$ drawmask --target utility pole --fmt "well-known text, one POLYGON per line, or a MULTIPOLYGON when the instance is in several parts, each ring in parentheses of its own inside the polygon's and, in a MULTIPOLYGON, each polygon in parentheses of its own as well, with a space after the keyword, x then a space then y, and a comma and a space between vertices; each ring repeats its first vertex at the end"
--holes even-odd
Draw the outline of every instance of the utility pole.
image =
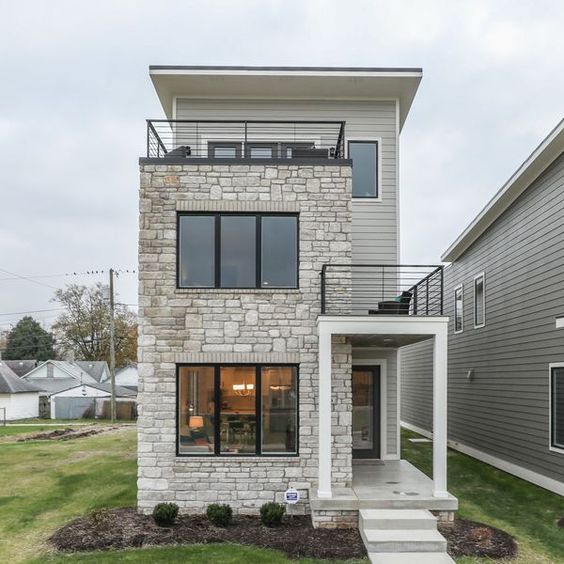
POLYGON ((110 363, 111 385, 111 422, 115 424, 116 414, 116 405, 115 382, 115 334, 114 311, 114 269, 110 268, 109 272, 110 314, 110 363))

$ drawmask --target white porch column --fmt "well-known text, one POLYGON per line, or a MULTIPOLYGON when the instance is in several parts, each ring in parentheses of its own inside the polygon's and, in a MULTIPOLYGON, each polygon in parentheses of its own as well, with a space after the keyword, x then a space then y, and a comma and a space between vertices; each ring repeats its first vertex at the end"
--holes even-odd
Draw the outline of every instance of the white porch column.
POLYGON ((331 481, 332 466, 331 447, 331 440, 332 436, 331 423, 331 413, 332 409, 331 400, 331 366, 332 362, 331 353, 331 332, 320 322, 319 329, 319 392, 318 391, 319 403, 318 409, 319 417, 319 427, 318 431, 319 441, 319 474, 318 491, 317 493, 319 498, 332 498, 331 481))
POLYGON ((435 335, 434 339, 433 388, 433 467, 434 497, 447 497, 447 401, 448 361, 448 339, 446 323, 435 335))

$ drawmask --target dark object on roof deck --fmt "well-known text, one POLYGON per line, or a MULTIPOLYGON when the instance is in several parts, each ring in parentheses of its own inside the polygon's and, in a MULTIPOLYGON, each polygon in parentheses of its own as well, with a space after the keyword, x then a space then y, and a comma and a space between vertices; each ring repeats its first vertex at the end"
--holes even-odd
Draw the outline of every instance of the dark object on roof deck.
POLYGON ((378 310, 372 309, 368 311, 369 315, 408 315, 412 293, 407 291, 403 291, 397 302, 396 300, 378 302, 378 310))
POLYGON ((181 157, 185 158, 191 156, 191 147, 189 146, 180 146, 166 153, 165 157, 181 157))
POLYGON ((328 158, 328 149, 318 148, 311 148, 295 147, 292 151, 292 158, 328 158))

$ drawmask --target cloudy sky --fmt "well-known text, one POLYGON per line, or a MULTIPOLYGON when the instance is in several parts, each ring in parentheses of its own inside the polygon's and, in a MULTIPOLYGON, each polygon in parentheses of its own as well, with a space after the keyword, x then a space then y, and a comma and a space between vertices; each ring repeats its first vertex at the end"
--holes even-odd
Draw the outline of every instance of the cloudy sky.
MULTIPOLYGON (((403 262, 438 262, 437 258, 564 114, 564 3, 553 0, 394 1, 366 0, 192 0, 30 1, 0 0, 0 330, 18 320, 20 311, 46 310, 33 314, 48 325, 58 313, 50 301, 54 288, 72 282, 91 283, 103 278, 95 275, 68 276, 64 273, 136 267, 138 161, 145 144, 145 119, 164 117, 148 76, 148 64, 229 65, 422 66, 425 76, 401 137, 401 229, 403 262)), ((125 274, 117 282, 121 303, 136 303, 136 276, 125 274)))

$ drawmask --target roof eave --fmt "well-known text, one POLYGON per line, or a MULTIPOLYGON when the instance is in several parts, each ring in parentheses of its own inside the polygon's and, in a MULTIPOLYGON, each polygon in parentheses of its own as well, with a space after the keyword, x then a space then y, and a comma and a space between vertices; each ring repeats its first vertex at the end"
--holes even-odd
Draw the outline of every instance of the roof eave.
POLYGON ((152 65, 148 68, 150 76, 162 106, 168 119, 173 119, 173 100, 175 96, 214 98, 311 99, 398 99, 400 103, 400 129, 408 114, 422 77, 422 68, 342 67, 290 67, 196 66, 152 65), (242 77, 249 80, 260 81, 261 86, 268 86, 268 80, 284 79, 283 83, 278 81, 269 92, 267 88, 259 88, 257 83, 253 84, 249 90, 241 89, 241 84, 236 82, 242 77), (312 89, 312 83, 321 78, 340 82, 343 86, 349 81, 347 88, 328 88, 324 85, 316 85, 312 89), (302 92, 299 88, 294 90, 288 80, 303 86, 302 92), (365 81, 364 87, 359 81, 365 81))

